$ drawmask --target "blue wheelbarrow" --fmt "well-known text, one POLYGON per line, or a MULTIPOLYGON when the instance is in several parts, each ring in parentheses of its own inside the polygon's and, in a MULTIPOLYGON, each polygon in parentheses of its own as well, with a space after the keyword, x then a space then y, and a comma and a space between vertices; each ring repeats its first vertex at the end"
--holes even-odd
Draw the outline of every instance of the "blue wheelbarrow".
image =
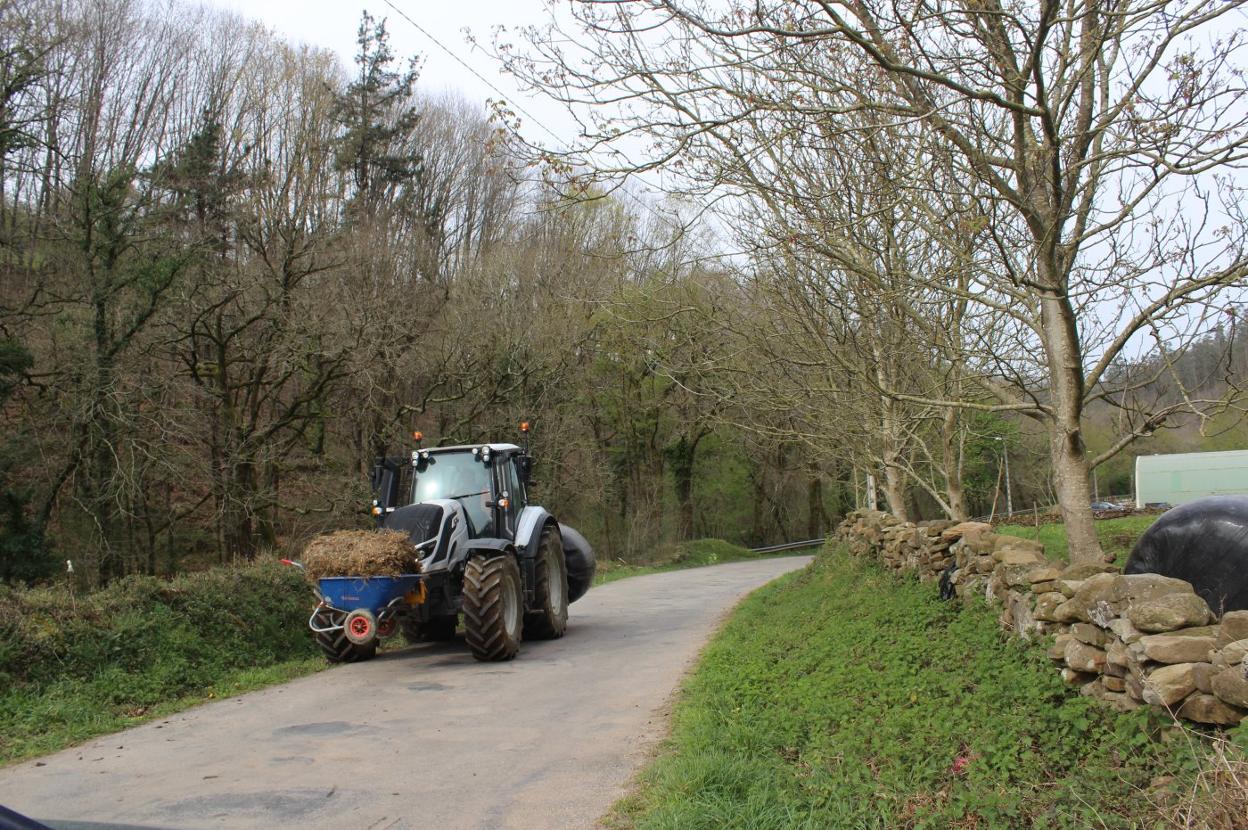
MULTIPOLYGON (((427 593, 422 573, 366 577, 348 576, 319 578, 313 590, 319 600, 308 622, 317 643, 331 662, 355 662, 370 659, 375 655, 379 640, 394 633, 400 615, 424 603, 427 593)), ((283 558, 282 563, 303 569, 302 564, 283 558)))

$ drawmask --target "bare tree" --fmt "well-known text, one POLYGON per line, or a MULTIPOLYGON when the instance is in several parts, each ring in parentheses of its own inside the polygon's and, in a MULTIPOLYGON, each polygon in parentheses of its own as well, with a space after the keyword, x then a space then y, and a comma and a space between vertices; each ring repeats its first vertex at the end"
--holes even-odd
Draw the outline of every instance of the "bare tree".
MULTIPOLYGON (((766 167, 766 145, 742 125, 765 118, 787 127, 777 137, 823 136, 830 118, 841 133, 910 122, 921 123, 964 180, 963 196, 987 222, 981 244, 994 251, 994 269, 949 292, 1014 320, 1015 353, 967 356, 997 363, 996 377, 980 372, 989 403, 887 390, 899 400, 1025 414, 1046 426, 1059 501, 1074 559, 1094 559, 1100 554, 1090 511, 1089 466, 1082 433, 1085 408, 1094 400, 1121 401, 1120 391, 1106 384, 1109 366, 1142 348, 1141 337, 1154 329, 1172 352, 1180 351, 1247 271, 1236 170, 1244 158, 1245 94, 1238 69, 1243 40, 1236 31, 1219 36, 1217 27, 1239 21, 1241 4, 1198 0, 1178 3, 1147 0, 1109 6, 1098 0, 1019 7, 877 3, 869 0, 712 4, 681 0, 573 3, 575 31, 535 30, 506 63, 517 75, 569 104, 614 103, 613 107, 586 115, 586 141, 567 156, 611 174, 661 167, 688 177, 690 189, 708 194, 739 183, 741 166, 766 167)), ((1111 453, 1177 412, 1171 408, 1149 413, 1110 449, 1111 453)))

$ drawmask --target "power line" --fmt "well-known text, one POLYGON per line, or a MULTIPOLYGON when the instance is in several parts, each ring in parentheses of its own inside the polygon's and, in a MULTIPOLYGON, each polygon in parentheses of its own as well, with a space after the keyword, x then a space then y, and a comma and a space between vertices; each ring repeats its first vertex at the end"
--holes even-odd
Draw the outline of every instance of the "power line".
MULTIPOLYGON (((383 0, 387 6, 404 19, 453 59, 505 100, 512 98, 480 73, 429 31, 414 20, 405 12, 389 0, 383 0)), ((511 105, 548 133, 553 138, 557 141, 562 141, 561 137, 517 103, 513 101, 511 105)))
MULTIPOLYGON (((511 97, 469 64, 431 32, 417 22, 391 0, 382 0, 386 5, 431 41, 441 50, 502 98, 505 103, 511 97)), ((518 103, 512 100, 510 106, 524 115, 558 142, 562 143, 563 139, 552 129, 518 103)), ((671 223, 671 219, 663 214, 634 194, 621 186, 618 190, 655 217, 666 223, 671 223)), ((714 237, 722 244, 728 245, 714 225, 707 225, 714 237)))

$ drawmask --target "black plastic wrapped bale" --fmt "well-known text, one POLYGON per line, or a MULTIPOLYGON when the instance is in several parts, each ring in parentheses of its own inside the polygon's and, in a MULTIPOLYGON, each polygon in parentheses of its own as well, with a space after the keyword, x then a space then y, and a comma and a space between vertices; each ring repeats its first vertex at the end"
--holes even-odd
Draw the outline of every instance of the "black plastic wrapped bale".
POLYGON ((1199 499, 1171 509, 1162 515, 1138 540, 1124 568, 1125 574, 1154 573, 1189 581, 1219 617, 1226 611, 1248 609, 1248 496, 1216 496, 1199 499))
POLYGON ((574 602, 586 593, 592 584, 596 570, 596 560, 592 547, 582 534, 567 525, 561 525, 560 530, 567 565, 568 577, 569 602, 574 602))

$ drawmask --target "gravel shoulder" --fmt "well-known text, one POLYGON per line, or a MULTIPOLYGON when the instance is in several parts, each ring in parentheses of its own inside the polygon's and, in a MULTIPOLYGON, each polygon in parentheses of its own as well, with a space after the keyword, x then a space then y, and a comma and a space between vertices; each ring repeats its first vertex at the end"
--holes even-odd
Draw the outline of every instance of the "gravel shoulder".
POLYGON ((0 803, 43 821, 168 828, 335 827, 590 828, 621 794, 664 730, 663 705, 724 614, 751 590, 810 561, 810 557, 785 557, 640 576, 597 587, 572 606, 568 634, 559 641, 525 643, 517 660, 499 664, 475 663, 462 642, 421 646, 384 654, 369 663, 338 667, 290 683, 205 706, 0 771, 0 803))

